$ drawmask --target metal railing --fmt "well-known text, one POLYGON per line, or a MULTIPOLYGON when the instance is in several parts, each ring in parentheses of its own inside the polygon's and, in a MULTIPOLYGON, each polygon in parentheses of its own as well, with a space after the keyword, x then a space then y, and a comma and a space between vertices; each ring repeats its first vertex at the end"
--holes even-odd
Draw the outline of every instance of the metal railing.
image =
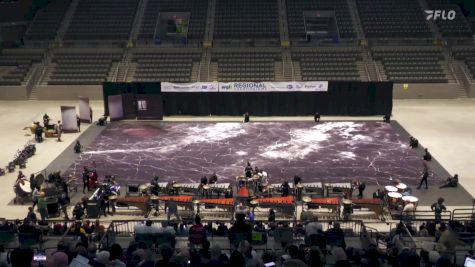
POLYGON ((452 220, 461 221, 470 221, 474 220, 474 208, 470 209, 454 209, 452 212, 452 220))
MULTIPOLYGON (((400 212, 392 215, 393 219, 397 220, 408 221, 412 222, 413 221, 432 221, 436 220, 434 211, 430 210, 416 210, 416 211, 409 213, 400 212)), ((450 211, 443 211, 440 217, 440 220, 446 222, 452 220, 452 212, 450 211)))

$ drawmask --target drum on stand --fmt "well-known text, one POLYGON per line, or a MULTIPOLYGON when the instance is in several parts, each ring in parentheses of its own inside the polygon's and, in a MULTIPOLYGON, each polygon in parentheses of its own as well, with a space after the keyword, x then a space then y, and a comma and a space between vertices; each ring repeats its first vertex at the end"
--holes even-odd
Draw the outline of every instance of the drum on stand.
POLYGON ((43 174, 41 173, 37 175, 36 175, 35 179, 37 184, 37 186, 39 189, 45 180, 45 178, 43 174))
POLYGON ((415 205, 413 206, 417 208, 417 207, 419 199, 417 197, 413 196, 404 196, 403 195, 402 200, 404 203, 405 204, 411 203, 415 205))
POLYGON ((394 186, 385 186, 385 190, 387 194, 391 192, 396 192, 399 190, 394 186))
POLYGON ((387 194, 388 198, 388 203, 393 206, 396 206, 401 202, 402 198, 402 194, 397 192, 390 192, 387 194))
POLYGON ((19 186, 21 190, 26 195, 30 195, 32 193, 31 190, 30 186, 30 182, 26 180, 23 180, 23 181, 19 183, 19 186))
POLYGON ((406 188, 407 190, 407 185, 403 183, 398 183, 396 186, 397 189, 399 193, 401 193, 405 192, 406 188))

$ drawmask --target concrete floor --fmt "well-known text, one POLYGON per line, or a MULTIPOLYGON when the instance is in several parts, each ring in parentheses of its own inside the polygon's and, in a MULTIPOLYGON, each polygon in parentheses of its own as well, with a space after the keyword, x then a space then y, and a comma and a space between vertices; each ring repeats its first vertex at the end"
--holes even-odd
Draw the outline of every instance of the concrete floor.
MULTIPOLYGON (((410 134, 416 137, 423 146, 428 148, 432 154, 451 174, 458 173, 460 178, 460 182, 471 195, 475 195, 475 139, 475 99, 462 99, 458 100, 394 100, 393 116, 410 134)), ((0 120, 3 124, 0 140, 0 166, 4 167, 12 160, 17 150, 22 148, 30 140, 34 139, 27 130, 22 129, 35 121, 42 121, 43 113, 48 113, 54 122, 60 119, 60 105, 77 106, 77 101, 0 101, 0 120)), ((28 160, 27 168, 22 171, 27 175, 41 171, 57 157, 81 134, 78 133, 62 135, 63 142, 58 142, 54 139, 45 139, 46 141, 37 145, 37 154, 28 160)), ((14 196, 12 187, 18 173, 18 169, 13 173, 0 177, 0 217, 11 218, 23 218, 27 212, 27 206, 20 206, 8 205, 14 196)), ((172 117, 164 120, 189 121, 229 121, 233 120, 242 121, 240 117, 172 117)), ((323 117, 322 120, 379 120, 379 117, 323 117)), ((313 120, 309 117, 265 117, 263 118, 250 118, 254 120, 313 120)), ((91 106, 94 112, 94 119, 98 118, 103 112, 103 101, 92 101, 91 106)), ((88 125, 83 123, 82 130, 86 130, 88 125)), ((430 190, 425 194, 432 194, 430 190)), ((452 198, 458 198, 455 194, 452 198)), ((448 208, 459 208, 454 206, 448 208)))

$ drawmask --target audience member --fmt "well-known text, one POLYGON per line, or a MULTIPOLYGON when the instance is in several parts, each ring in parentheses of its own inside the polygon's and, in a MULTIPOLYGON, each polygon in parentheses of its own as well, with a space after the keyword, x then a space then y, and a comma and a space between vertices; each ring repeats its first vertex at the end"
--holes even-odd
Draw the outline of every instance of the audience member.
POLYGON ((191 244, 195 245, 199 245, 203 244, 206 240, 206 233, 205 229, 201 223, 201 218, 197 215, 195 218, 195 224, 190 228, 189 233, 189 240, 191 244))

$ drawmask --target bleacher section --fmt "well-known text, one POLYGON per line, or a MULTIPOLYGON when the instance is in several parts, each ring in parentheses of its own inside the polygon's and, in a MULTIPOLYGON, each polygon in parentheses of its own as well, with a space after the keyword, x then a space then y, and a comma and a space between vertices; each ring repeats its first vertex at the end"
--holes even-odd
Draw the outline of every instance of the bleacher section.
POLYGON ((324 80, 335 81, 342 80, 346 81, 353 80, 361 80, 361 76, 358 71, 357 62, 362 60, 361 51, 355 47, 348 47, 346 48, 310 48, 294 49, 292 53, 292 60, 299 62, 302 81, 318 81, 324 80))
POLYGON ((214 34, 214 39, 279 39, 280 34, 279 29, 279 22, 277 1, 273 0, 262 0, 258 1, 250 0, 242 0, 238 1, 232 0, 218 0, 216 3, 214 34))
POLYGON ((446 12, 453 10, 456 12, 455 18, 452 20, 437 19, 436 23, 443 37, 449 37, 458 38, 462 37, 471 38, 472 36, 472 32, 469 24, 458 6, 454 4, 450 4, 447 0, 428 0, 429 4, 433 10, 442 10, 446 12))
POLYGON ((105 81, 111 80, 113 71, 116 69, 118 63, 122 58, 122 49, 109 49, 105 50, 95 49, 62 49, 54 53, 51 64, 48 71, 43 80, 45 82, 50 85, 71 85, 75 84, 82 85, 100 84, 105 81))
POLYGON ((57 1, 59 2, 52 3, 43 9, 39 10, 25 36, 25 40, 53 40, 55 37, 60 24, 69 5, 70 1, 57 1))
POLYGON ((470 71, 471 77, 473 80, 475 77, 475 47, 473 46, 469 47, 465 46, 466 47, 453 47, 452 49, 454 58, 457 60, 465 61, 464 62, 466 65, 468 70, 470 71))
POLYGON ((280 61, 283 61, 280 52, 256 49, 252 51, 224 51, 214 52, 212 55, 212 61, 217 64, 217 76, 218 80, 223 82, 234 81, 253 81, 257 82, 264 81, 275 81, 275 64, 280 61))
POLYGON ((287 11, 288 27, 291 39, 306 39, 303 15, 304 10, 305 11, 330 10, 335 12, 339 33, 341 38, 356 38, 356 33, 352 24, 352 21, 347 2, 346 0, 321 0, 317 1, 311 0, 294 0, 290 1, 287 1, 287 11))
POLYGON ((426 20, 426 15, 422 10, 417 0, 400 0, 396 1, 392 0, 356 0, 363 29, 367 38, 431 38, 432 34, 426 20))
POLYGON ((447 75, 444 71, 442 64, 444 60, 444 56, 440 47, 432 47, 428 46, 416 47, 404 47, 399 46, 395 47, 378 47, 372 49, 373 58, 381 65, 385 72, 387 79, 399 83, 447 83, 448 81, 447 75))
POLYGON ((142 23, 138 37, 139 40, 153 40, 159 12, 191 12, 190 17, 188 33, 188 38, 193 39, 202 39, 204 35, 206 24, 208 1, 206 0, 149 0, 146 7, 142 23))
POLYGON ((80 0, 64 38, 66 40, 127 40, 132 26, 135 15, 138 2, 137 0, 80 0))
POLYGON ((138 49, 133 52, 131 63, 135 65, 135 69, 131 74, 134 81, 151 81, 174 82, 196 82, 197 69, 199 68, 199 62, 201 59, 201 50, 173 50, 168 52, 164 49, 160 50, 154 49, 138 49))
POLYGON ((36 64, 41 63, 43 56, 43 50, 31 49, 3 49, 0 54, 0 85, 22 85, 27 79, 32 69, 32 66, 36 64))

